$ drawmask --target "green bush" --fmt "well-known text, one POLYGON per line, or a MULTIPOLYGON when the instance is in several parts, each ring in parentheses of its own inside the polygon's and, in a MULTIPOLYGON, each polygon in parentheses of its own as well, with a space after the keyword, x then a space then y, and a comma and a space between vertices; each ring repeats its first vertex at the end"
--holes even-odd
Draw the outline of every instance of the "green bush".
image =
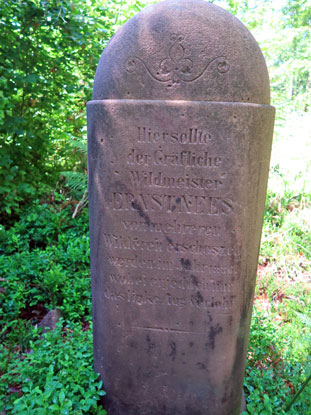
MULTIPOLYGON (((3 277, 1 282, 0 301, 2 316, 0 323, 0 340, 14 342, 20 339, 19 327, 24 332, 23 324, 18 323, 23 312, 28 309, 44 305, 47 311, 58 307, 67 321, 78 321, 90 318, 91 303, 88 220, 88 213, 85 209, 78 218, 72 219, 70 206, 62 207, 62 204, 52 206, 36 202, 32 207, 25 210, 20 219, 14 226, 7 230, 3 226, 0 230, 0 236, 2 251, 0 258, 0 273, 3 277)), ((30 317, 36 324, 36 315, 30 317)))
POLYGON ((106 413, 98 402, 105 393, 101 390, 102 384, 93 370, 92 343, 92 330, 83 331, 80 323, 70 323, 63 328, 63 321, 60 321, 55 329, 40 336, 39 330, 33 329, 33 339, 30 343, 30 351, 14 357, 9 361, 8 352, 4 346, 0 346, 2 362, 6 361, 6 370, 0 383, 0 410, 12 415, 64 415, 73 414, 102 415, 106 413))
POLYGON ((280 325, 277 321, 275 314, 267 315, 255 308, 254 310, 250 334, 249 347, 244 386, 247 397, 247 407, 250 414, 255 415, 273 415, 277 414, 284 415, 311 414, 310 401, 311 403, 311 392, 306 389, 301 396, 288 412, 286 409, 287 405, 289 405, 296 393, 299 391, 310 372, 310 365, 305 361, 297 358, 293 349, 290 354, 285 352, 286 344, 288 340, 287 333, 279 329, 280 325))
POLYGON ((86 166, 85 161, 71 143, 75 141, 80 141, 85 134, 86 117, 85 104, 91 98, 93 78, 100 55, 107 40, 112 35, 112 27, 115 22, 114 10, 110 11, 101 1, 65 0, 2 0, 0 10, 0 52, 1 56, 0 75, 0 133, 1 137, 0 168, 0 223, 13 213, 18 215, 21 205, 34 199, 44 184, 54 186, 62 170, 71 169, 84 170, 86 166))

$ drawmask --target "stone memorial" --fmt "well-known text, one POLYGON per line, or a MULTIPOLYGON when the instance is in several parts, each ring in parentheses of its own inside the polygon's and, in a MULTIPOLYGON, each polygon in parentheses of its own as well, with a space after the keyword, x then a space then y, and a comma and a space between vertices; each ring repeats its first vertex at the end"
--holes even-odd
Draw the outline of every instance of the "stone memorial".
POLYGON ((100 373, 107 393, 107 408, 110 415, 240 415, 244 371, 263 218, 274 120, 274 108, 270 106, 269 78, 263 55, 251 34, 235 17, 218 7, 203 0, 166 0, 146 9, 131 19, 117 32, 103 52, 95 77, 93 99, 88 105, 89 190, 95 370, 100 373))

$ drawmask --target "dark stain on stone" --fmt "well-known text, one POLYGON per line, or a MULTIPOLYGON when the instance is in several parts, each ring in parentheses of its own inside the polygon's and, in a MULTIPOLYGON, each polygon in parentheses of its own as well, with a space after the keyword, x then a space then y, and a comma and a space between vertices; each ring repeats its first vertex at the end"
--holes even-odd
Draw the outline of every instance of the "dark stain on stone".
POLYGON ((208 343, 210 348, 213 349, 215 348, 215 339, 217 335, 223 331, 223 328, 217 323, 216 327, 212 326, 211 327, 208 334, 209 339, 209 343, 208 343))
POLYGON ((253 289, 250 285, 247 290, 247 296, 242 309, 240 321, 240 332, 238 335, 236 342, 236 347, 235 358, 232 370, 232 374, 236 373, 240 370, 240 366, 244 364, 244 351, 245 337, 246 327, 248 320, 249 313, 252 305, 253 293, 253 289))
MULTIPOLYGON (((240 333, 237 338, 236 343, 236 347, 235 358, 232 370, 232 374, 237 373, 240 369, 240 368, 244 361, 244 337, 245 333, 240 333)), ((245 310, 243 310, 241 319, 241 323, 240 327, 243 327, 245 323, 244 314, 245 316, 245 310)))
POLYGON ((188 259, 181 258, 181 261, 180 259, 183 268, 187 270, 191 269, 191 261, 188 259))
POLYGON ((241 327, 244 326, 245 322, 247 318, 247 312, 248 306, 246 305, 244 305, 242 311, 240 321, 240 325, 241 327))
POLYGON ((233 374, 240 370, 241 364, 243 364, 244 358, 244 335, 245 333, 241 334, 239 334, 236 341, 236 347, 235 358, 232 370, 232 374, 233 374))
POLYGON ((139 216, 143 218, 148 226, 150 226, 150 220, 148 216, 143 210, 141 206, 134 200, 132 203, 132 207, 138 212, 139 216))
POLYGON ((191 277, 192 282, 197 288, 199 284, 198 278, 196 276, 192 274, 191 277))
POLYGON ((193 347, 194 343, 192 342, 190 342, 189 345, 191 347, 193 347))
POLYGON ((147 346, 147 354, 151 354, 152 350, 155 348, 155 345, 151 340, 149 335, 146 336, 147 346))
POLYGON ((199 291, 194 295, 192 297, 193 301, 197 303, 198 307, 199 306, 203 303, 204 299, 201 293, 199 291))
MULTIPOLYGON (((224 393, 221 400, 222 403, 229 402, 233 403, 235 399, 234 396, 235 394, 230 381, 225 381, 223 387, 224 385, 224 393)), ((235 409, 233 413, 237 413, 235 409)))
POLYGON ((201 370, 206 370, 206 365, 204 363, 198 362, 197 361, 196 366, 201 370))
POLYGON ((207 309, 207 315, 210 323, 211 322, 212 322, 213 319, 211 314, 207 309))
POLYGON ((226 381, 224 383, 224 393, 222 397, 221 402, 224 403, 230 401, 233 396, 233 391, 231 386, 230 388, 230 382, 226 381))
POLYGON ((170 237, 166 235, 166 240, 172 245, 173 245, 173 241, 170 237))
POLYGON ((134 341, 132 339, 129 343, 129 346, 134 349, 137 349, 137 343, 134 341))
POLYGON ((228 401, 228 385, 227 383, 229 382, 225 382, 224 389, 224 393, 222 397, 221 402, 224 403, 228 401))
POLYGON ((176 350, 176 343, 174 342, 172 342, 170 343, 171 351, 169 355, 172 359, 173 362, 175 360, 177 351, 176 350))
POLYGON ((176 199, 176 203, 179 204, 181 203, 181 198, 179 197, 177 198, 176 199))

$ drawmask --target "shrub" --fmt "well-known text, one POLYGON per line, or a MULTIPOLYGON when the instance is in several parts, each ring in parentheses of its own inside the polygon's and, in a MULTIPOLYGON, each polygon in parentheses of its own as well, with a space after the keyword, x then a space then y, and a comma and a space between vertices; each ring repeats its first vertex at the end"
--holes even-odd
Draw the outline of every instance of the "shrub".
MULTIPOLYGON (((7 410, 6 414, 27 415, 62 415, 73 414, 102 415, 106 413, 98 402, 105 393, 101 390, 102 384, 93 370, 92 343, 92 330, 83 331, 80 323, 70 323, 63 328, 63 321, 59 321, 55 330, 46 333, 41 336, 36 328, 33 333, 33 339, 30 343, 31 348, 28 352, 17 355, 7 364, 7 370, 2 376, 2 381, 0 385, 0 393, 3 397, 0 401, 0 411, 7 410)), ((8 350, 1 346, 1 353, 8 361, 8 350)))

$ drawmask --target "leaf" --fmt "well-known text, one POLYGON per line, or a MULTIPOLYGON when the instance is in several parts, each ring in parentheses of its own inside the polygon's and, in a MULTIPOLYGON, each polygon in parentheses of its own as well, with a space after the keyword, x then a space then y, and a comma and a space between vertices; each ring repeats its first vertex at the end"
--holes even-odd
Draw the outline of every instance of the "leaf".
POLYGON ((38 78, 38 75, 34 74, 32 74, 25 77, 25 82, 28 83, 33 83, 37 82, 38 78))
POLYGON ((65 394, 63 390, 61 390, 59 396, 59 400, 62 405, 65 399, 65 394))

